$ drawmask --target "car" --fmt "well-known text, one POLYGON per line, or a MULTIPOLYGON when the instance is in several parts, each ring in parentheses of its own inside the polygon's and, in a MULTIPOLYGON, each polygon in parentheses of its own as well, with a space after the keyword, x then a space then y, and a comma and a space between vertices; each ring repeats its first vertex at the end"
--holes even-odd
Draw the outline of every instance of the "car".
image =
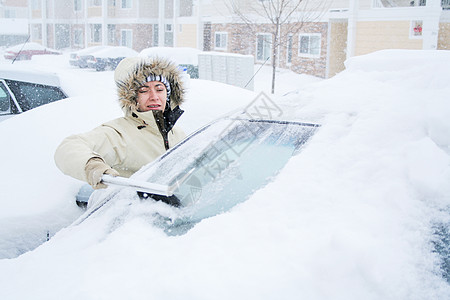
POLYGON ((88 67, 87 60, 92 57, 90 55, 95 52, 101 50, 108 48, 110 46, 93 46, 91 47, 85 48, 75 52, 71 52, 69 56, 69 65, 81 68, 86 68, 88 67))
POLYGON ((139 54, 139 56, 144 57, 151 57, 155 56, 167 58, 175 62, 179 66, 184 68, 187 73, 193 79, 199 78, 198 69, 198 56, 202 51, 194 48, 186 47, 151 47, 142 50, 139 54))
POLYGON ((47 47, 45 47, 40 44, 33 42, 29 42, 27 43, 18 45, 5 49, 4 54, 5 59, 16 60, 29 60, 35 55, 61 55, 61 52, 47 47))
POLYGON ((117 66, 121 60, 127 57, 131 57, 138 56, 138 52, 130 48, 123 46, 118 46, 116 47, 110 47, 96 51, 88 58, 87 63, 89 68, 93 68, 97 71, 103 71, 108 69, 113 71, 117 66))
MULTIPOLYGON (((166 216, 163 210, 158 212, 155 218, 156 225, 162 227, 168 235, 179 235, 185 233, 203 219, 223 213, 247 199, 256 191, 268 184, 286 164, 291 157, 299 153, 320 125, 293 121, 249 118, 245 115, 238 115, 219 119, 193 133, 155 161, 145 166, 129 179, 117 177, 104 176, 105 183, 118 186, 123 186, 127 188, 111 189, 110 195, 103 192, 92 194, 86 217, 91 216, 108 202, 119 202, 123 199, 142 201, 160 201, 177 208, 175 215, 171 212, 166 216)), ((81 189, 79 193, 90 193, 85 189, 81 189)))
POLYGON ((15 115, 48 103, 67 98, 67 94, 63 90, 60 85, 59 77, 53 73, 27 69, 17 68, 16 66, 0 65, 0 121, 4 120, 15 115))

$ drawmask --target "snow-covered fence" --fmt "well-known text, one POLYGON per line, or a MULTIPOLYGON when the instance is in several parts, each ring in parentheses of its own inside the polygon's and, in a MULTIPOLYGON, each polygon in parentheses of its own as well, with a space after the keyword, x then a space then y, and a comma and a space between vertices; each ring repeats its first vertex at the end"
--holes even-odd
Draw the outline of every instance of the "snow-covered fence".
POLYGON ((199 78, 202 79, 216 81, 248 89, 253 90, 254 85, 252 77, 254 70, 254 57, 251 55, 244 55, 228 53, 209 52, 205 52, 198 55, 199 78))

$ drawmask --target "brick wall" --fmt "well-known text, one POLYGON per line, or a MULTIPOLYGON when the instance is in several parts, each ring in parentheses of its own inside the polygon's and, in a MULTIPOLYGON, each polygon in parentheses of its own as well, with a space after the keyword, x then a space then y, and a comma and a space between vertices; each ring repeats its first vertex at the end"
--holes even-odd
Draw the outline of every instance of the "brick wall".
MULTIPOLYGON (((281 43, 279 47, 278 63, 278 67, 286 68, 298 73, 302 73, 316 76, 326 78, 327 37, 328 23, 310 23, 298 24, 299 29, 298 33, 293 34, 292 63, 287 65, 287 37, 289 33, 285 28, 281 28, 281 43), (299 55, 299 33, 320 33, 321 35, 321 48, 320 57, 315 58, 309 57, 303 57, 299 55)), ((269 33, 273 32, 273 27, 268 24, 259 24, 251 28, 245 24, 240 24, 232 23, 230 24, 211 24, 211 42, 210 47, 211 51, 219 51, 235 53, 246 55, 252 55, 256 58, 256 34, 269 33), (228 32, 228 44, 226 50, 221 50, 215 49, 215 32, 228 32)))
POLYGON ((438 49, 441 50, 450 50, 450 23, 441 22, 439 27, 438 44, 438 49))
MULTIPOLYGON (((301 27, 298 33, 293 34, 292 39, 292 61, 290 65, 287 64, 287 41, 283 41, 279 48, 280 49, 279 62, 280 67, 289 69, 297 73, 311 75, 323 78, 326 78, 327 49, 328 23, 323 22, 319 23, 304 23, 301 27), (300 34, 321 34, 320 57, 308 57, 302 56, 299 52, 300 34)), ((285 37, 290 33, 282 30, 283 36, 285 37)))

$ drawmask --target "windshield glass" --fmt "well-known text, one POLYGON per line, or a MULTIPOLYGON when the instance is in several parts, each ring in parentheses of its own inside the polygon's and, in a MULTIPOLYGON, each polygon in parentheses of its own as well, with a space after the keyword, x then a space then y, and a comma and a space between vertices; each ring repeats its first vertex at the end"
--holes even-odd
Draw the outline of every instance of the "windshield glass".
POLYGON ((180 218, 174 223, 172 227, 187 223, 191 224, 199 221, 204 218, 219 214, 246 200, 255 191, 261 188, 271 181, 293 155, 300 151, 304 143, 312 136, 316 129, 316 125, 303 123, 236 119, 229 119, 219 121, 187 139, 185 143, 173 149, 170 154, 163 156, 159 162, 151 165, 148 170, 144 170, 142 175, 149 182, 162 184, 171 186, 174 194, 181 202, 180 218))

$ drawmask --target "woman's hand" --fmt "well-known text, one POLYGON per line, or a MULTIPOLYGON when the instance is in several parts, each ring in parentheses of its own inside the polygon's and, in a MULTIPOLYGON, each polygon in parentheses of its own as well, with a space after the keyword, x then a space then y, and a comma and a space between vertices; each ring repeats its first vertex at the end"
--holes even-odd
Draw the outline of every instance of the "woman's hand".
POLYGON ((102 182, 102 178, 103 174, 106 174, 114 176, 119 176, 119 173, 104 162, 104 160, 99 157, 94 157, 89 159, 85 166, 85 170, 88 183, 95 189, 102 189, 108 186, 102 182))

